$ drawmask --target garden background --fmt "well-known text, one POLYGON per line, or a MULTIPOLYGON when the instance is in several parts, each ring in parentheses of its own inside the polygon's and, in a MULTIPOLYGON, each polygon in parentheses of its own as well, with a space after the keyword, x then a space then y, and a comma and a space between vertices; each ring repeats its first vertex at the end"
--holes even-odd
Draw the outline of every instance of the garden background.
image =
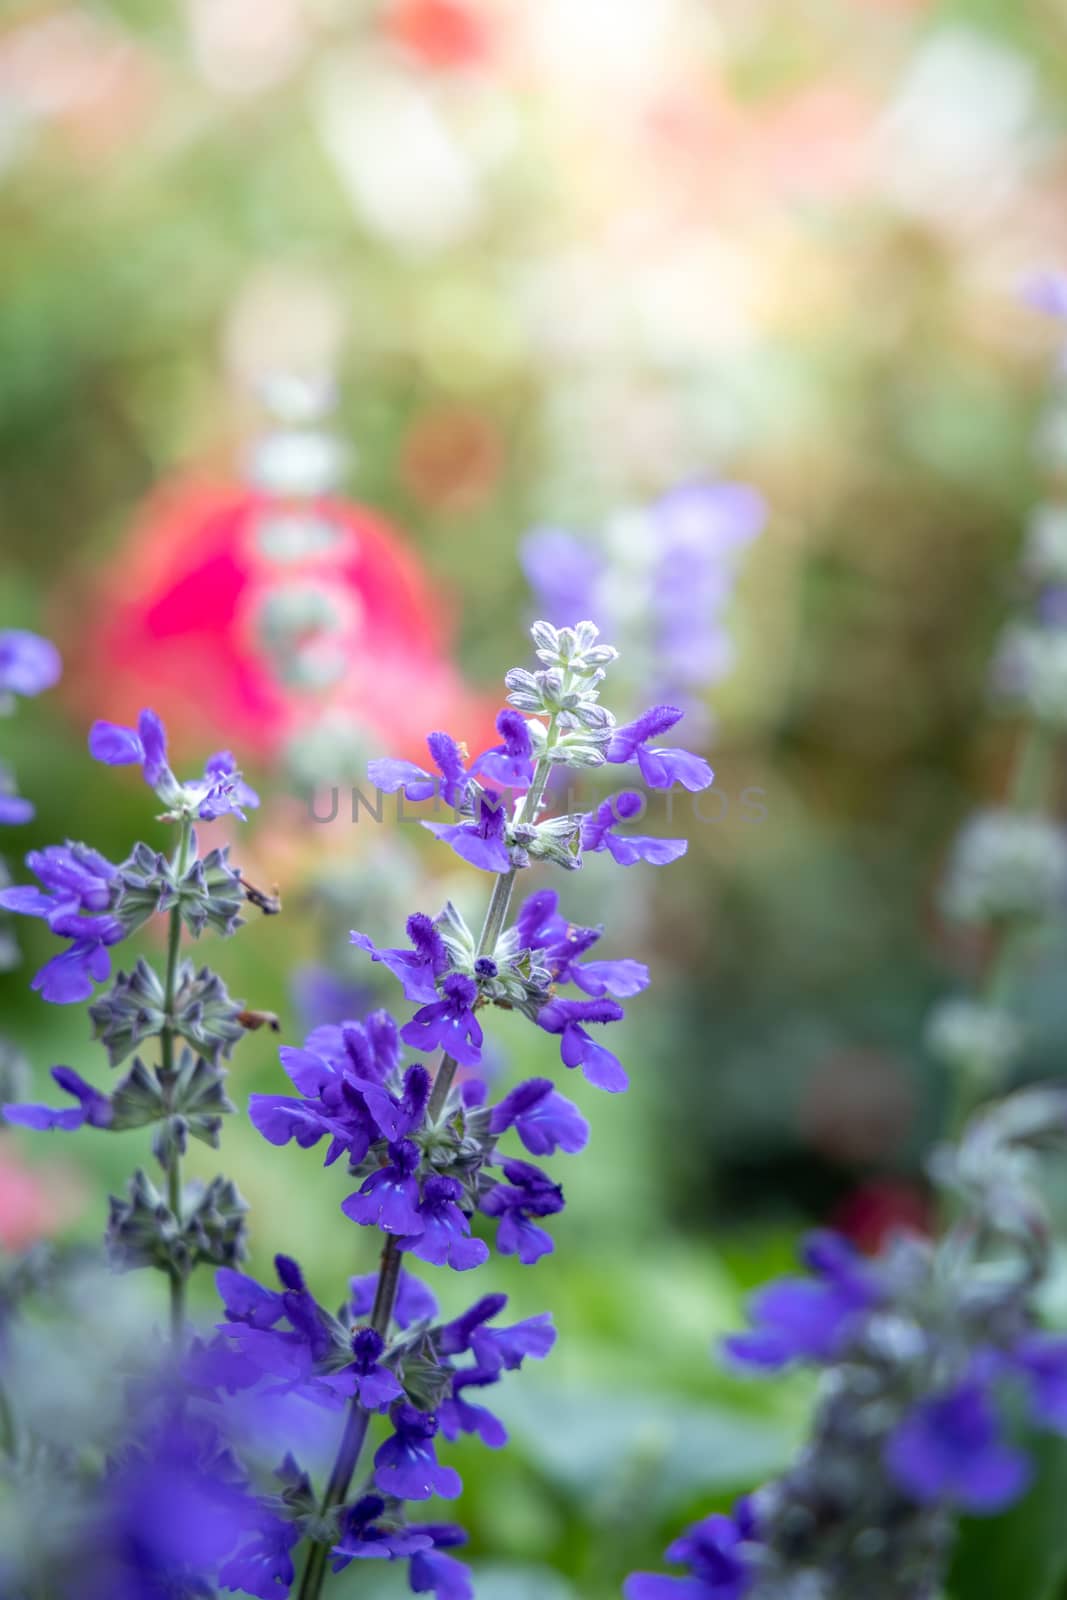
MULTIPOLYGON (((685 863, 622 889, 588 866, 575 893, 609 923, 610 952, 648 960, 655 981, 624 1024, 632 1092, 609 1100, 574 1082, 594 1140, 568 1179, 556 1253, 531 1270, 493 1263, 522 1314, 552 1307, 562 1337, 548 1364, 511 1385, 502 1406, 515 1442, 502 1456, 457 1447, 481 1600, 605 1600, 687 1520, 778 1467, 798 1439, 806 1387, 741 1383, 713 1359, 714 1339, 740 1322, 745 1291, 787 1264, 802 1226, 830 1220, 864 1243, 927 1214, 921 1159, 942 1124, 944 1086, 921 1046, 923 1014, 976 957, 939 916, 935 887, 949 838, 977 796, 1000 794, 1011 739, 983 711, 989 648, 1012 596, 1008 573, 1044 469, 1033 448, 1057 334, 1017 296, 1026 272, 1067 261, 1067 15, 1054 0, 365 0, 108 0, 62 5, 6 1, 0 22, 0 625, 38 627, 61 646, 65 680, 0 730, 37 820, 5 841, 10 859, 69 830, 117 860, 144 830, 145 791, 86 758, 88 722, 156 706, 190 755, 231 744, 265 800, 234 852, 250 879, 280 888, 286 909, 210 953, 234 993, 277 1013, 287 1043, 337 1007, 393 998, 346 946, 351 926, 389 944, 409 910, 472 891, 409 826, 348 809, 367 755, 416 754, 418 729, 443 725, 478 748, 535 609, 531 529, 568 529, 601 553, 606 636, 630 657, 632 713, 659 648, 647 629, 656 525, 633 510, 693 479, 751 484, 767 510, 763 528, 729 564, 729 601, 707 619, 716 659, 703 694, 714 790, 670 822, 691 841, 685 863), (285 491, 318 462, 350 505, 350 561, 324 570, 247 553, 248 497, 285 491)), ((278 1248, 300 1254, 315 1289, 374 1264, 338 1211, 337 1179, 233 1119, 224 1161, 253 1207, 254 1268, 278 1248)), ((43 1233, 96 1237, 134 1138, 77 1145, 6 1133, 0 1142, 0 1235, 9 1249, 43 1233)), ((81 1008, 46 1007, 26 985, 52 946, 45 929, 23 926, 23 964, 0 976, 0 1011, 40 1084, 57 1061, 100 1074, 81 1008)), ((1031 1077, 1063 1071, 1063 946, 1050 942, 1027 972, 1031 1077)), ((282 1087, 275 1039, 262 1029, 236 1054, 231 1092, 282 1087)), ((528 1039, 501 1028, 500 1073, 537 1070, 528 1039)))

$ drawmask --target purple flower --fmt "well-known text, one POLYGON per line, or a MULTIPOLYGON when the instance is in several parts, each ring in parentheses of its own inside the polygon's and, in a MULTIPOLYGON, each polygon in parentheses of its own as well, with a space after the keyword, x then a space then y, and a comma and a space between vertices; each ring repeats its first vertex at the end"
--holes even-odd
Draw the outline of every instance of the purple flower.
POLYGON ((452 1442, 464 1433, 477 1436, 488 1448, 502 1448, 507 1442, 507 1431, 497 1417, 487 1409, 473 1404, 464 1397, 463 1390, 472 1387, 483 1387, 495 1384, 499 1378, 499 1372, 474 1368, 455 1374, 453 1378, 451 1398, 442 1401, 438 1409, 439 1426, 443 1436, 452 1442))
POLYGON ((198 799, 196 814, 202 821, 211 821, 225 815, 235 815, 241 820, 247 820, 244 808, 255 809, 259 806, 259 797, 244 780, 231 753, 224 751, 212 755, 205 765, 204 778, 185 786, 186 790, 198 799))
POLYGON ((538 597, 541 615, 554 616, 562 624, 571 626, 588 617, 602 615, 597 605, 598 589, 604 566, 602 558, 588 543, 563 530, 548 527, 535 529, 525 536, 520 545, 520 559, 525 576, 538 597))
POLYGON ((452 1525, 419 1524, 419 1531, 430 1536, 433 1548, 421 1550, 412 1556, 409 1567, 409 1581, 412 1591, 417 1594, 432 1594, 436 1600, 474 1600, 474 1592, 469 1569, 462 1563, 443 1553, 441 1548, 463 1545, 468 1537, 462 1528, 452 1525))
POLYGON ((505 707, 496 718, 497 731, 502 735, 502 743, 488 750, 477 758, 471 769, 471 775, 480 775, 504 787, 527 789, 532 781, 533 775, 532 744, 527 720, 519 711, 505 707))
POLYGON ((338 1393, 347 1396, 357 1396, 361 1405, 368 1411, 381 1411, 404 1394, 403 1388, 392 1371, 379 1363, 384 1349, 384 1341, 374 1328, 366 1327, 358 1330, 352 1335, 352 1348, 355 1359, 351 1364, 324 1380, 338 1393))
POLYGON ((380 1446, 374 1457, 375 1484, 385 1494, 404 1500, 425 1500, 436 1494, 444 1498, 456 1498, 462 1491, 461 1481, 456 1470, 438 1465, 433 1443, 438 1427, 436 1415, 419 1411, 409 1405, 400 1405, 393 1414, 394 1434, 380 1446))
POLYGON ((63 1110, 40 1105, 5 1104, 2 1108, 5 1119, 10 1123, 44 1131, 57 1129, 71 1131, 86 1126, 101 1128, 110 1127, 113 1119, 113 1110, 110 1099, 96 1090, 69 1067, 57 1066, 50 1070, 56 1084, 79 1103, 63 1110))
POLYGON ((460 1317, 438 1329, 435 1342, 439 1354, 446 1357, 471 1352, 480 1370, 498 1374, 503 1370, 517 1370, 525 1358, 542 1359, 553 1349, 556 1337, 549 1313, 543 1313, 507 1327, 495 1327, 488 1325, 507 1303, 507 1296, 497 1294, 484 1297, 460 1317))
POLYGON ((350 1219, 365 1226, 378 1226, 383 1232, 404 1236, 421 1234, 424 1222, 418 1211, 419 1187, 415 1174, 420 1158, 418 1146, 406 1139, 388 1146, 390 1163, 370 1174, 357 1192, 347 1197, 340 1208, 350 1219))
POLYGON ((451 1322, 440 1326, 435 1332, 435 1345, 440 1355, 453 1356, 472 1350, 472 1341, 478 1331, 507 1305, 507 1296, 499 1292, 482 1297, 465 1312, 451 1322))
POLYGON ((258 808, 259 798, 244 781, 231 753, 223 751, 211 756, 206 763, 203 777, 184 785, 178 783, 167 762, 167 741, 164 726, 155 711, 146 708, 140 714, 136 729, 103 721, 94 722, 89 735, 89 751, 94 758, 108 765, 140 765, 145 782, 167 806, 186 806, 199 820, 210 821, 231 813, 246 821, 244 807, 258 808))
POLYGON ((514 1126, 527 1151, 538 1156, 552 1155, 558 1148, 574 1154, 586 1146, 590 1126, 574 1104, 557 1092, 549 1079, 538 1078, 526 1081, 515 1088, 491 1111, 490 1132, 499 1134, 514 1126))
POLYGON ((625 1600, 740 1600, 752 1583, 754 1574, 742 1552, 743 1536, 735 1521, 723 1514, 714 1514, 692 1527, 669 1547, 666 1554, 669 1561, 688 1566, 691 1577, 677 1578, 647 1573, 633 1573, 624 1584, 625 1600))
POLYGON ((1035 1424, 1067 1435, 1067 1339, 1037 1332, 1022 1337, 1010 1352, 1010 1364, 1026 1382, 1029 1392, 1033 1417, 1035 1424))
POLYGON ((262 1519, 250 1541, 244 1545, 219 1569, 219 1587, 256 1596, 260 1600, 284 1600, 295 1578, 295 1571, 291 1553, 302 1537, 302 1530, 298 1523, 264 1512, 262 1519))
MULTIPOLYGON (((429 1321, 438 1314, 438 1304, 432 1292, 421 1279, 401 1269, 393 1315, 398 1327, 404 1330, 421 1321, 429 1321)), ((350 1282, 352 1314, 357 1318, 371 1315, 380 1276, 376 1272, 352 1278, 350 1282)))
POLYGON ((686 853, 688 841, 639 835, 619 835, 614 832, 615 827, 642 814, 644 798, 635 791, 624 791, 613 799, 605 800, 591 813, 585 815, 582 824, 582 850, 596 853, 607 850, 619 866, 630 866, 642 861, 655 865, 669 864, 686 853))
POLYGON ((874 1272, 842 1237, 825 1232, 813 1234, 805 1244, 804 1259, 819 1275, 814 1278, 785 1278, 757 1292, 749 1304, 754 1330, 725 1339, 724 1348, 737 1362, 772 1371, 794 1360, 830 1361, 838 1354, 859 1316, 879 1301, 881 1290, 874 1272))
POLYGON ((338 1370, 351 1343, 345 1329, 316 1302, 306 1286, 297 1262, 278 1254, 274 1264, 282 1288, 276 1292, 231 1269, 222 1269, 215 1280, 227 1312, 227 1320, 217 1325, 221 1339, 196 1350, 192 1365, 193 1378, 199 1385, 233 1392, 254 1386, 264 1379, 274 1380, 265 1393, 299 1394, 320 1404, 336 1407, 359 1388, 359 1366, 348 1381, 338 1370))
POLYGON ((993 1514, 1005 1508, 1023 1495, 1031 1475, 1030 1463, 1024 1453, 1004 1442, 998 1417, 986 1390, 976 1382, 965 1382, 948 1392, 922 1399, 895 1428, 886 1448, 886 1462, 899 1487, 920 1504, 944 1501, 969 1512, 993 1514))
POLYGON ((480 1062, 483 1033, 472 1008, 478 997, 477 983, 463 974, 454 973, 446 977, 442 986, 443 998, 420 1008, 400 1032, 401 1039, 413 1048, 427 1051, 440 1047, 462 1066, 475 1066, 480 1062))
POLYGON ((269 1142, 280 1146, 294 1140, 303 1148, 311 1148, 327 1133, 330 1137, 325 1164, 329 1165, 345 1152, 355 1164, 364 1159, 371 1145, 383 1137, 397 1137, 390 1130, 414 1126, 421 1120, 420 1079, 405 1079, 405 1098, 399 1101, 380 1087, 381 1077, 395 1069, 399 1052, 399 1038, 394 1020, 386 1012, 376 1012, 360 1024, 327 1025, 311 1033, 304 1048, 283 1047, 279 1053, 282 1064, 302 1097, 254 1094, 249 1099, 249 1115, 255 1127, 269 1142))
POLYGON ((379 1495, 367 1494, 353 1505, 345 1508, 341 1518, 338 1541, 331 1551, 333 1572, 340 1572, 354 1559, 400 1559, 432 1548, 432 1536, 420 1527, 381 1526, 377 1520, 386 1512, 385 1502, 379 1495))
POLYGON ((558 912, 559 895, 555 890, 542 889, 527 897, 516 917, 515 928, 522 949, 539 950, 556 984, 572 982, 586 993, 599 998, 608 993, 618 998, 625 998, 640 992, 649 982, 648 968, 642 963, 627 959, 582 962, 577 959, 600 940, 603 928, 580 928, 568 923, 558 912))
POLYGON ((537 1168, 523 1161, 513 1160, 503 1162, 503 1171, 508 1183, 498 1183, 481 1198, 481 1209, 487 1215, 498 1218, 497 1247, 501 1254, 517 1254, 522 1264, 531 1265, 554 1249, 550 1235, 531 1221, 531 1217, 543 1217, 557 1213, 564 1208, 563 1190, 537 1168))
POLYGON ((368 1083, 362 1090, 363 1098, 375 1120, 382 1136, 390 1142, 395 1142, 421 1127, 431 1092, 431 1079, 425 1067, 415 1064, 405 1072, 402 1094, 398 1097, 382 1087, 368 1083))
POLYGON ((368 776, 378 789, 390 794, 402 789, 406 798, 414 804, 440 793, 446 804, 456 810, 462 809, 467 797, 469 782, 460 747, 450 735, 439 731, 428 734, 426 742, 440 777, 435 776, 411 762, 387 758, 373 760, 368 765, 368 776))
POLYGON ((451 963, 447 949, 432 920, 423 913, 415 913, 407 920, 406 929, 413 948, 378 950, 366 934, 354 931, 350 934, 350 942, 370 954, 373 961, 383 963, 401 983, 405 999, 430 1003, 437 998, 436 980, 447 971, 451 963))
POLYGON ((483 870, 498 874, 509 872, 511 865, 506 842, 506 825, 503 803, 494 796, 483 794, 477 800, 477 820, 455 824, 440 824, 424 821, 421 826, 449 845, 455 853, 470 864, 483 870))
POLYGON ((636 763, 646 783, 653 789, 668 789, 678 782, 693 793, 708 787, 713 781, 712 769, 702 758, 684 750, 659 747, 648 747, 648 741, 666 732, 680 720, 683 714, 679 709, 669 706, 655 706, 635 721, 617 729, 605 751, 605 759, 612 764, 636 763))
POLYGON ((19 886, 0 891, 0 907, 16 913, 44 918, 52 932, 71 941, 69 948, 50 960, 35 976, 30 985, 51 1003, 70 1004, 92 996, 94 982, 104 982, 110 974, 109 947, 121 941, 127 933, 122 923, 110 913, 119 870, 89 846, 70 842, 27 854, 27 863, 43 887, 19 886))
POLYGON ((465 1271, 483 1264, 489 1257, 488 1248, 482 1240, 470 1236, 470 1222, 457 1203, 463 1192, 457 1180, 445 1176, 433 1175, 426 1179, 418 1209, 423 1229, 417 1237, 401 1240, 401 1247, 429 1264, 440 1266, 447 1265, 458 1271, 465 1271))
POLYGON ((572 1000, 556 997, 541 1008, 537 1016, 538 1026, 550 1033, 560 1036, 561 1058, 565 1066, 572 1068, 580 1066, 584 1075, 590 1083, 609 1092, 622 1092, 629 1082, 625 1071, 613 1053, 593 1041, 582 1024, 589 1023, 603 1024, 621 1020, 624 1015, 622 1007, 611 999, 572 1000))
POLYGON ((13 695, 31 697, 54 685, 60 677, 62 668, 59 653, 49 640, 27 630, 9 629, 0 631, 0 699, 13 695))

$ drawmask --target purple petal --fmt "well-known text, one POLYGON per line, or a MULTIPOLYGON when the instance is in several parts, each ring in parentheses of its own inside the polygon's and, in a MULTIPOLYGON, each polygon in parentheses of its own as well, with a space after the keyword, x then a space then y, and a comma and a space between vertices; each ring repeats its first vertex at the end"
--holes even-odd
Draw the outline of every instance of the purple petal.
POLYGON ((143 743, 134 729, 103 721, 95 721, 89 732, 89 750, 94 759, 113 766, 143 763, 145 754, 143 743))

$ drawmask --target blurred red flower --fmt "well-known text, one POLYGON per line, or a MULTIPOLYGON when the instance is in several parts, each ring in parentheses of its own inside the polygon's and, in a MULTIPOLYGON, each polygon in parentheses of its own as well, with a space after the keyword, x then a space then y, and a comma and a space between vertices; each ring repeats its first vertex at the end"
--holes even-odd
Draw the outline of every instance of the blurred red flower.
POLYGON ((491 31, 487 17, 467 0, 395 0, 386 8, 382 25, 387 37, 422 65, 433 69, 446 70, 481 64, 490 57, 492 42, 491 31))
POLYGON ((934 1227, 934 1209, 929 1193, 913 1181, 884 1177, 870 1180, 851 1190, 836 1206, 829 1220, 831 1226, 851 1240, 858 1248, 869 1254, 877 1254, 894 1232, 907 1232, 930 1235, 934 1227))
POLYGON ((66 693, 80 715, 129 722, 143 705, 152 704, 164 718, 178 750, 217 741, 233 744, 245 759, 273 757, 290 736, 326 712, 345 713, 366 732, 368 744, 389 754, 422 756, 426 730, 443 726, 475 744, 492 742, 493 703, 466 687, 448 656, 449 612, 413 551, 385 520, 364 507, 326 498, 296 506, 246 488, 184 480, 154 495, 118 552, 88 584, 68 589, 61 636, 72 641, 66 693), (309 534, 294 543, 287 531, 292 514, 304 516, 309 534))
POLYGON ((58 1182, 55 1168, 35 1170, 22 1164, 6 1139, 0 1146, 0 1247, 11 1252, 19 1251, 44 1238, 51 1236, 76 1208, 75 1197, 67 1181, 58 1182))

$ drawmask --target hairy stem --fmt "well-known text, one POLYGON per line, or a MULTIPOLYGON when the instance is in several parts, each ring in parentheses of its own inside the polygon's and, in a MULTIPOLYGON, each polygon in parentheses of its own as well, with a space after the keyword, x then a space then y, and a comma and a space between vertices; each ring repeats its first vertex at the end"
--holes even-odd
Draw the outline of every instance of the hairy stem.
MULTIPOLYGON (((160 1032, 161 1076, 164 1093, 169 1109, 175 1078, 174 1050, 175 1034, 172 1018, 176 990, 182 926, 179 906, 175 905, 170 911, 164 990, 164 1022, 160 1032)), ((171 1336, 175 1345, 179 1345, 184 1335, 186 1275, 177 1268, 172 1268, 169 1275, 171 1336)), ((170 1149, 168 1171, 168 1205, 180 1229, 182 1218, 182 1186, 181 1159, 176 1149, 170 1149)), ((190 818, 183 818, 174 864, 175 875, 180 880, 187 869, 192 830, 190 818)))

